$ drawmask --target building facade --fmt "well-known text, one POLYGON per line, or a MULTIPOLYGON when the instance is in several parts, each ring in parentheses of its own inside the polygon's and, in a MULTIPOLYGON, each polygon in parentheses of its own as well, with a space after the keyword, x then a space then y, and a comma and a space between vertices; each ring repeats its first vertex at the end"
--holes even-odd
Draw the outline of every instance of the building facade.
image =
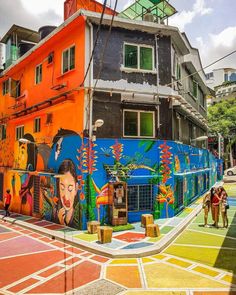
POLYGON ((192 48, 185 34, 181 34, 177 28, 155 22, 140 20, 128 19, 118 15, 113 18, 113 11, 107 8, 105 15, 101 14, 102 5, 91 0, 88 10, 75 11, 81 8, 79 1, 65 1, 65 21, 60 27, 54 28, 49 35, 35 32, 31 33, 40 40, 32 48, 19 56, 19 45, 12 41, 17 34, 24 34, 26 29, 15 26, 1 40, 9 44, 9 61, 0 77, 1 142, 0 163, 1 199, 6 188, 10 188, 13 194, 12 211, 43 218, 78 228, 85 228, 88 220, 98 219, 103 223, 112 220, 118 225, 128 219, 129 222, 138 221, 142 213, 153 213, 155 218, 174 216, 188 204, 212 186, 221 176, 221 163, 205 149, 207 131, 206 108, 206 96, 208 92, 204 74, 196 71, 201 64, 197 49, 192 48), (17 58, 13 59, 13 52, 17 58))

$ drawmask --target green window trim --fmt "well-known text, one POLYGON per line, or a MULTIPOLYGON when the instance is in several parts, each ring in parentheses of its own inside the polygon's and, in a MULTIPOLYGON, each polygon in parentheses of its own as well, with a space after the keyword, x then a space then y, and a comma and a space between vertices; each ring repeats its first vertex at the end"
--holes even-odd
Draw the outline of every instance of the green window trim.
POLYGON ((9 93, 10 84, 10 80, 8 79, 2 83, 2 94, 5 95, 8 93, 9 93))
POLYGON ((41 64, 37 66, 36 65, 35 72, 35 84, 38 84, 42 82, 42 64, 41 64))
POLYGON ((124 110, 123 117, 123 136, 126 137, 131 137, 150 138, 154 138, 155 136, 155 120, 154 111, 150 111, 130 110, 124 110))
POLYGON ((154 48, 153 46, 134 44, 124 43, 124 68, 129 69, 134 69, 142 71, 154 71, 154 48))
POLYGON ((62 74, 63 74, 75 68, 75 45, 74 45, 69 48, 63 51, 62 54, 62 74))

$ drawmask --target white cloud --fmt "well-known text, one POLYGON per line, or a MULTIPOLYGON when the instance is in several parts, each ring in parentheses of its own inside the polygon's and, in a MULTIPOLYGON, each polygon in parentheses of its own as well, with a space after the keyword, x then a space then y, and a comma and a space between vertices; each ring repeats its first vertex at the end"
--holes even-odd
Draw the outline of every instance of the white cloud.
POLYGON ((196 1, 193 7, 193 11, 195 12, 195 16, 197 14, 204 15, 209 14, 214 10, 211 8, 207 8, 206 5, 205 0, 196 0, 196 1))
POLYGON ((35 15, 38 15, 49 11, 53 11, 55 13, 59 15, 62 15, 63 13, 64 5, 63 7, 64 0, 53 0, 47 1, 49 0, 21 0, 23 7, 29 12, 35 15))
MULTIPOLYGON (((236 27, 228 27, 222 31, 217 34, 208 34, 205 38, 205 42, 202 37, 196 38, 197 46, 200 52, 201 57, 203 65, 206 66, 219 59, 236 50, 236 27)), ((206 69, 206 72, 209 72, 210 70, 222 67, 231 67, 236 68, 236 52, 228 57, 223 59, 219 62, 215 63, 212 67, 206 69)))
POLYGON ((212 34, 210 34, 210 38, 212 43, 215 48, 222 46, 225 47, 230 48, 234 46, 235 49, 236 41, 236 27, 229 27, 225 29, 220 33, 216 35, 212 34))
POLYGON ((179 31, 184 31, 186 25, 192 23, 195 17, 200 16, 207 15, 205 14, 209 14, 214 10, 211 8, 207 8, 206 5, 205 0, 196 0, 191 10, 188 11, 184 10, 170 18, 169 23, 172 25, 176 26, 181 30, 179 31))

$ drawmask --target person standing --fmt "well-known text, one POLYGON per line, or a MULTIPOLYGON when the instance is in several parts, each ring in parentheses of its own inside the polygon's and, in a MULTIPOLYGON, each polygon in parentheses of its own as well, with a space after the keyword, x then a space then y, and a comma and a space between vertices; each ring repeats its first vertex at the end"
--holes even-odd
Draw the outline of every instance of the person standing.
POLYGON ((202 207, 204 210, 204 227, 209 227, 207 222, 208 218, 208 216, 211 206, 211 194, 210 192, 206 194, 203 200, 203 204, 202 207))
POLYGON ((8 189, 7 188, 6 193, 4 197, 4 204, 5 212, 5 216, 10 216, 10 214, 8 210, 11 203, 11 199, 12 197, 10 193, 10 190, 8 189))
POLYGON ((218 189, 220 188, 216 189, 213 196, 211 201, 212 203, 212 212, 214 219, 213 217, 214 222, 213 227, 214 225, 217 229, 218 228, 219 216, 219 206, 221 201, 220 194, 220 189, 218 189))
POLYGON ((227 197, 228 197, 226 192, 224 188, 222 186, 221 188, 221 213, 223 224, 223 228, 227 228, 228 226, 228 220, 227 211, 229 208, 227 197))

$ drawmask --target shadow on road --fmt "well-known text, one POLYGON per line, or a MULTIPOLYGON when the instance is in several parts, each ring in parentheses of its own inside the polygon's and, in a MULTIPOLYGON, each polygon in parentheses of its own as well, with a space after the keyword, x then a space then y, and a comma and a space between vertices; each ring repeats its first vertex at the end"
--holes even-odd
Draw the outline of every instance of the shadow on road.
MULTIPOLYGON (((226 277, 227 281, 231 283, 231 290, 234 289, 234 291, 232 291, 228 294, 236 294, 236 246, 236 214, 235 210, 231 209, 232 210, 228 210, 228 217, 232 220, 229 224, 228 230, 223 243, 220 251, 218 255, 214 266, 220 269, 224 269, 229 272, 233 274, 231 275, 235 277, 226 277)), ((221 230, 225 230, 223 229, 218 229, 221 230)))

